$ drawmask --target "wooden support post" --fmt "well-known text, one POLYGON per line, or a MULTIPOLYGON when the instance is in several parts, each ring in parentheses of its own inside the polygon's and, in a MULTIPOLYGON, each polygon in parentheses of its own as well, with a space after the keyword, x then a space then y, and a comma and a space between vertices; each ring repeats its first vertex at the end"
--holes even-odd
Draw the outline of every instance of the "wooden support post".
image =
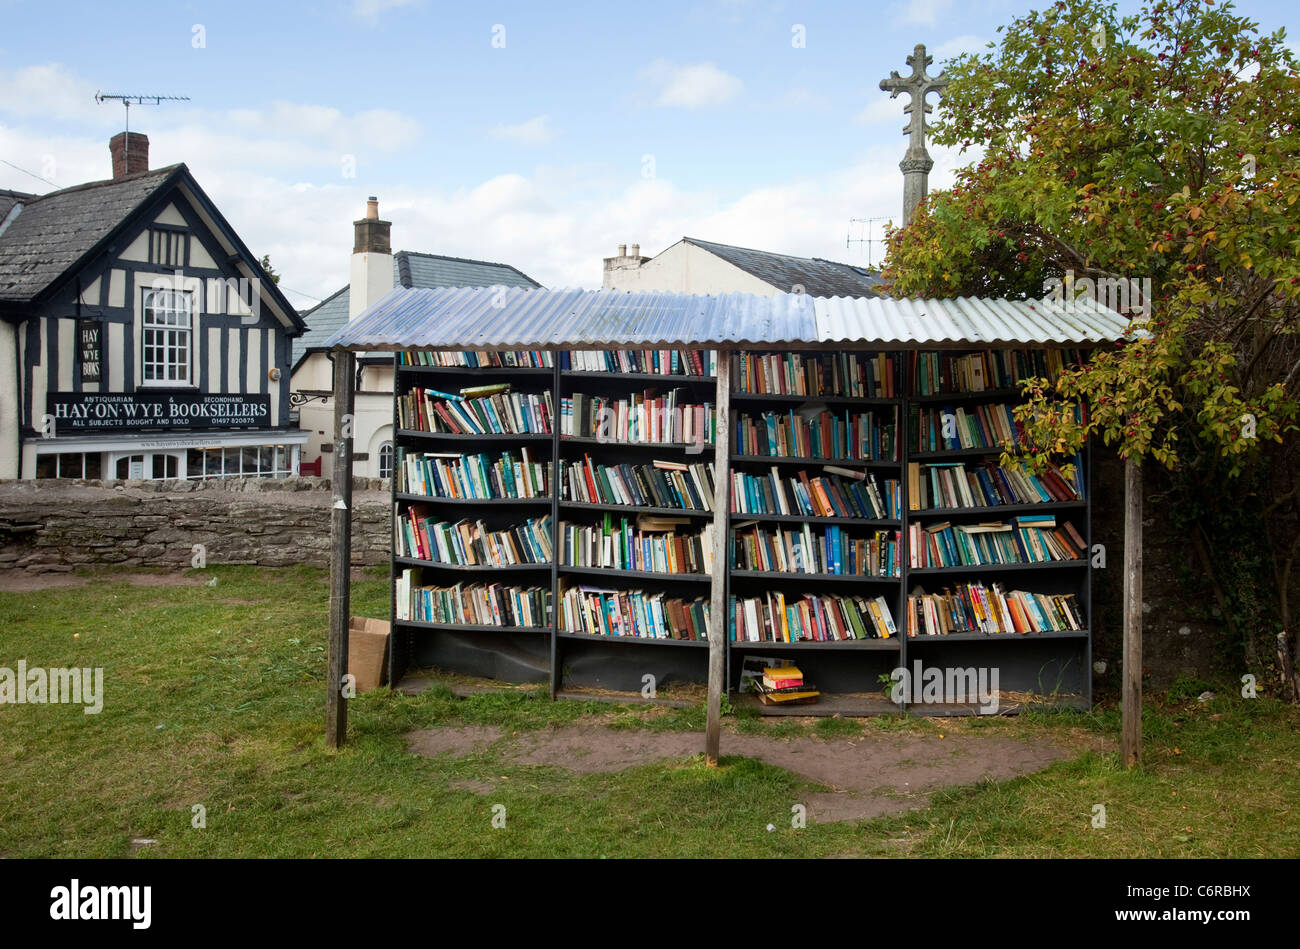
POLYGON ((347 714, 344 681, 348 665, 348 631, 350 619, 350 574, 352 515, 352 449, 354 422, 354 381, 356 360, 353 352, 334 352, 334 411, 331 530, 329 619, 330 623, 327 658, 326 741, 328 748, 339 748, 346 740, 347 714))
POLYGON ((1123 562, 1124 566, 1123 598, 1124 602, 1121 760, 1126 769, 1141 764, 1142 669, 1142 627, 1143 621, 1142 598, 1142 515, 1143 509, 1141 460, 1130 457, 1125 462, 1125 502, 1123 562))
POLYGON ((707 707, 706 712, 706 761, 709 766, 716 766, 719 758, 720 738, 721 699, 725 689, 724 676, 726 652, 728 648, 726 581, 728 574, 727 556, 729 523, 730 385, 731 352, 721 348, 717 353, 716 389, 715 488, 713 507, 712 579, 711 586, 707 707))

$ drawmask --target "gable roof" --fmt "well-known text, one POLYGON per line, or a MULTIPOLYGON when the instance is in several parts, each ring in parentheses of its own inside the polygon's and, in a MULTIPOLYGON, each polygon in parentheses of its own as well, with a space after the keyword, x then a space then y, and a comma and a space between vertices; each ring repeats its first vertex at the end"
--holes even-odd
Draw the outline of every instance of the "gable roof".
POLYGON ((255 279, 272 311, 292 334, 305 328, 299 315, 182 163, 108 180, 92 182, 38 196, 14 192, 0 192, 0 208, 7 202, 9 226, 0 232, 0 304, 36 304, 110 246, 156 198, 175 188, 230 257, 230 264, 244 276, 255 279))
POLYGON ((38 196, 28 196, 18 199, 23 206, 0 238, 0 301, 31 302, 112 233, 143 204, 182 166, 175 165, 114 180, 88 183, 38 196))
POLYGON ((791 292, 796 285, 802 286, 805 293, 815 297, 869 297, 878 295, 879 272, 849 264, 836 262, 820 258, 805 258, 734 246, 685 237, 684 242, 700 247, 783 292, 791 292))
MULTIPOLYGON (((507 286, 528 289, 542 288, 539 283, 512 266, 506 264, 406 251, 394 253, 394 287, 430 289, 442 288, 507 286)), ((308 328, 304 334, 293 341, 291 365, 295 370, 308 352, 324 349, 324 342, 347 323, 350 304, 350 285, 344 287, 301 315, 308 328)))

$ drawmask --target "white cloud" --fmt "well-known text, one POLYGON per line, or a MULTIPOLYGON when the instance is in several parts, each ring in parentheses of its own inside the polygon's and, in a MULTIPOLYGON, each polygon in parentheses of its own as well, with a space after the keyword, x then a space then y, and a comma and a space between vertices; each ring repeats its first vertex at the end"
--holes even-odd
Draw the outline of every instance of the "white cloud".
POLYGON ((96 123, 121 124, 123 116, 123 107, 120 102, 97 103, 94 98, 96 92, 117 93, 117 89, 98 90, 89 81, 68 72, 60 63, 25 67, 10 73, 0 72, 0 110, 11 115, 96 123))
POLYGON ((743 90, 743 82, 710 62, 690 65, 678 64, 665 59, 657 59, 641 72, 641 77, 656 90, 655 105, 667 107, 694 108, 722 105, 735 99, 743 90))
POLYGON ((933 49, 927 51, 934 59, 935 65, 940 65, 945 60, 964 53, 980 53, 987 52, 988 39, 972 34, 965 34, 945 41, 933 49))
POLYGON ((796 86, 788 89, 773 101, 773 107, 785 109, 794 109, 804 111, 822 111, 829 107, 830 103, 827 97, 804 86, 796 86))
MULTIPOLYGON (((483 176, 458 189, 438 188, 413 175, 395 182, 374 166, 386 153, 361 137, 376 134, 385 148, 399 149, 419 133, 416 124, 401 114, 382 112, 348 114, 308 104, 278 102, 216 113, 188 107, 150 112, 151 164, 187 161, 198 181, 256 255, 268 253, 284 278, 282 288, 302 307, 329 294, 347 282, 354 220, 362 215, 368 194, 378 194, 382 217, 393 222, 394 248, 509 263, 550 287, 601 285, 601 261, 620 243, 640 243, 644 253, 655 254, 685 235, 794 254, 866 263, 866 246, 846 243, 849 217, 899 217, 903 180, 897 166, 907 143, 903 137, 854 155, 838 172, 774 182, 735 198, 707 188, 684 189, 666 175, 644 180, 638 163, 540 166, 526 172, 483 176), (354 180, 339 174, 340 151, 356 150, 360 172, 354 180)), ((0 112, 0 155, 41 175, 49 163, 60 188, 108 176, 108 133, 117 130, 82 123, 77 134, 41 132, 7 110, 0 112)), ((931 146, 936 163, 930 187, 950 187, 953 168, 973 158, 931 146)), ((46 186, 0 164, 0 187, 42 192, 46 186)), ((900 126, 902 102, 882 96, 900 126)), ((881 247, 875 245, 873 262, 880 263, 881 247)))
POLYGON ((905 0, 895 4, 891 11, 895 25, 916 25, 934 27, 946 18, 952 6, 952 0, 905 0))
POLYGON ((891 98, 886 92, 877 91, 867 93, 867 104, 853 117, 853 121, 862 124, 872 124, 896 121, 901 126, 906 124, 909 117, 902 112, 911 97, 901 93, 897 98, 891 98))
POLYGON ((494 138, 525 146, 536 146, 548 143, 556 137, 548 115, 541 115, 517 124, 499 124, 492 129, 490 134, 494 138))
POLYGON ((381 14, 389 10, 413 5, 417 0, 354 0, 352 11, 354 16, 367 22, 372 25, 376 25, 381 14))

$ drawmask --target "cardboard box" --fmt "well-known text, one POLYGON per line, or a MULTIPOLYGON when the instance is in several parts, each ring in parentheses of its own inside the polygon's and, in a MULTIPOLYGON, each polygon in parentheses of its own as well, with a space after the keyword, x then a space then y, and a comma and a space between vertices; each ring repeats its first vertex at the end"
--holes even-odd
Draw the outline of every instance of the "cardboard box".
POLYGON ((358 693, 375 689, 386 682, 387 654, 390 632, 390 623, 385 620, 352 616, 349 626, 348 647, 348 672, 355 677, 355 686, 358 693))

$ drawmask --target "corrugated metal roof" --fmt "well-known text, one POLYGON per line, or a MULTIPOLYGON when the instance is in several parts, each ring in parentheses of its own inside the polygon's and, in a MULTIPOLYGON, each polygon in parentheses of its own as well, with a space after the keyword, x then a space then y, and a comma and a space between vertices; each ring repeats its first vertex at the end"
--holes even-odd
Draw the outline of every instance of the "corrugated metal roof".
MULTIPOLYGON (((500 285, 525 288, 537 288, 541 285, 511 265, 399 250, 394 256, 394 285, 408 288, 487 287, 500 285)), ((324 348, 327 340, 348 322, 350 303, 350 285, 344 287, 301 315, 309 327, 307 332, 293 341, 291 365, 296 368, 307 353, 324 348)))
POLYGON ((498 288, 418 289, 394 289, 324 343, 328 346, 360 351, 423 349, 500 350, 741 347, 797 344, 805 347, 868 344, 901 348, 931 348, 963 344, 1076 345, 1113 341, 1124 336, 1127 319, 1089 300, 1067 306, 1043 301, 952 299, 815 298, 805 295, 762 296, 750 294, 695 295, 654 291, 576 290, 529 290, 498 288))

